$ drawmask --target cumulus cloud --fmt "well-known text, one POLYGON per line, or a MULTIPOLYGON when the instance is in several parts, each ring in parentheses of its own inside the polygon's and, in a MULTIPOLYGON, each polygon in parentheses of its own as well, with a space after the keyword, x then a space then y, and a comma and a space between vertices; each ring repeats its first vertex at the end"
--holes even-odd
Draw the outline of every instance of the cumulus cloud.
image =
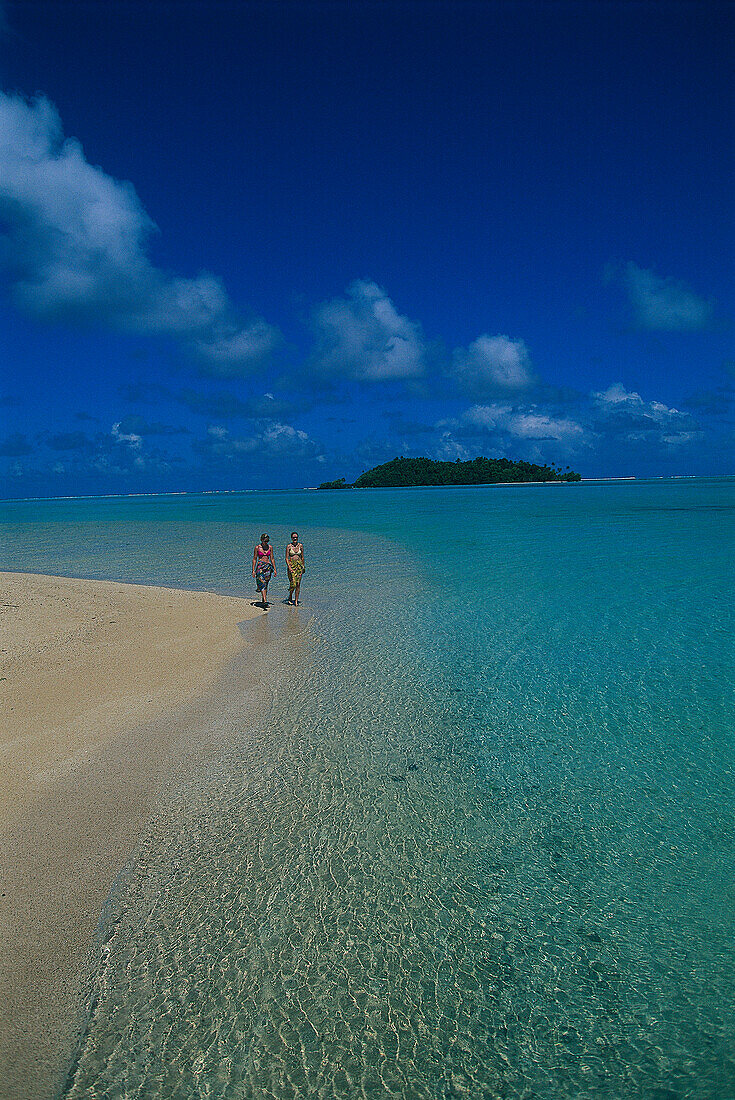
POLYGON ((616 382, 604 390, 590 394, 577 393, 572 401, 526 404, 504 401, 473 404, 457 417, 438 421, 435 426, 439 442, 445 447, 452 442, 474 453, 492 453, 538 461, 578 461, 583 464, 593 453, 612 455, 623 452, 643 456, 662 456, 679 452, 683 446, 701 437, 701 427, 690 414, 656 400, 650 400, 616 382))
POLYGON ((90 435, 79 432, 41 433, 35 439, 37 446, 32 447, 25 438, 16 436, 4 441, 7 447, 0 443, 0 454, 28 456, 28 462, 11 462, 3 474, 15 478, 22 478, 28 492, 48 494, 48 477, 65 478, 69 492, 80 492, 80 487, 98 493, 101 487, 111 488, 145 484, 139 478, 164 477, 181 465, 181 457, 147 445, 147 441, 136 433, 124 431, 122 423, 116 423, 107 431, 100 431, 90 435))
POLYGON ((465 459, 481 454, 491 457, 519 458, 541 463, 573 461, 588 452, 595 436, 589 422, 589 408, 586 416, 582 408, 569 409, 536 403, 522 404, 508 401, 473 404, 455 417, 439 419, 434 425, 434 437, 431 444, 432 457, 465 459))
POLYGON ((520 439, 566 441, 579 439, 583 435, 584 429, 579 423, 568 418, 550 416, 533 410, 526 412, 520 412, 510 417, 508 423, 508 430, 511 435, 520 439))
POLYGON ((361 381, 378 381, 415 378, 423 374, 426 368, 427 349, 420 325, 399 314, 385 291, 372 281, 356 281, 348 288, 347 297, 323 303, 314 312, 314 326, 318 341, 309 363, 316 372, 333 377, 355 379, 361 381))
POLYGON ((705 328, 711 323, 713 312, 713 303, 695 293, 681 281, 668 277, 661 277, 651 270, 642 268, 630 261, 622 270, 622 281, 627 291, 637 324, 644 329, 667 331, 692 331, 705 328))
MULTIPOLYGON (((121 450, 127 449, 134 466, 142 469, 146 463, 142 452, 142 437, 137 433, 131 432, 127 433, 123 431, 120 422, 113 424, 110 435, 113 443, 122 445, 121 450)), ((99 454, 99 458, 103 465, 107 463, 108 459, 107 455, 99 454)))
POLYGON ((496 428, 507 419, 512 410, 511 406, 489 405, 475 405, 466 410, 462 415, 459 421, 455 420, 449 421, 440 421, 437 427, 454 427, 463 422, 477 428, 491 430, 496 428))
POLYGON ((636 391, 627 391, 621 383, 615 383, 604 391, 593 393, 592 398, 596 408, 595 426, 598 431, 608 433, 612 432, 630 442, 647 441, 656 441, 669 445, 687 442, 700 434, 700 428, 690 415, 657 401, 645 401, 636 391))
POLYGON ((112 425, 111 434, 113 439, 118 442, 125 443, 135 449, 141 448, 142 443, 142 439, 139 434, 131 432, 127 433, 122 430, 120 421, 112 425))
POLYGON ((315 445, 306 432, 286 424, 276 422, 265 429, 262 434, 263 443, 268 451, 273 454, 303 454, 307 451, 314 449, 315 445))
POLYGON ((212 334, 195 342, 195 350, 201 359, 207 366, 207 373, 221 377, 241 376, 244 368, 256 367, 276 351, 280 343, 280 335, 275 329, 264 321, 260 320, 245 328, 224 325, 216 326, 212 334))
POLYGON ((580 441, 584 434, 584 427, 572 418, 556 416, 532 406, 526 409, 515 409, 510 405, 476 405, 467 410, 462 417, 464 423, 479 428, 503 433, 513 438, 532 441, 552 441, 568 443, 580 441))
POLYGON ((467 348, 455 349, 452 361, 452 371, 462 387, 469 393, 479 396, 495 393, 512 393, 526 390, 532 386, 535 380, 527 347, 522 339, 514 340, 505 335, 481 335, 467 348))
POLYGON ((444 461, 466 461, 473 457, 471 451, 461 442, 454 437, 451 431, 447 430, 440 433, 438 441, 433 445, 431 457, 437 460, 444 461))
POLYGON ((208 460, 225 459, 231 461, 235 459, 257 454, 259 459, 280 458, 323 461, 322 447, 304 431, 287 424, 275 421, 247 436, 235 437, 224 427, 212 425, 207 429, 207 439, 194 441, 193 448, 196 453, 208 460))
POLYGON ((604 391, 593 393, 592 397, 600 408, 610 413, 623 413, 629 416, 643 417, 659 422, 684 415, 678 410, 656 401, 646 402, 636 391, 627 391, 621 382, 613 384, 604 391))
POLYGON ((664 462, 701 437, 701 428, 692 416, 655 400, 648 400, 616 383, 603 391, 591 394, 578 394, 571 404, 519 404, 499 402, 472 405, 457 417, 436 422, 437 444, 446 448, 451 442, 474 454, 499 455, 539 462, 568 462, 584 472, 589 461, 609 462, 614 470, 622 455, 637 462, 664 462))
POLYGON ((43 96, 32 101, 0 93, 0 223, 3 266, 15 304, 30 314, 46 320, 77 320, 104 324, 129 332, 172 336, 197 357, 204 373, 227 376, 246 373, 274 351, 279 339, 277 331, 260 319, 246 325, 237 319, 221 281, 207 271, 188 279, 159 270, 148 258, 147 243, 156 228, 130 183, 118 181, 87 162, 79 142, 64 138, 61 121, 55 107, 43 96))

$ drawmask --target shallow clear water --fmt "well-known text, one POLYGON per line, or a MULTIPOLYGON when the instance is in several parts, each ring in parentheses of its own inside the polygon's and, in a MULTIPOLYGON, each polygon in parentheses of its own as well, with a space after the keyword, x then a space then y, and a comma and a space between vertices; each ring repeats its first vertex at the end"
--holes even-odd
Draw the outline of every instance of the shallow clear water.
POLYGON ((252 723, 236 661, 210 721, 220 723, 220 753, 179 787, 112 897, 100 929, 98 980, 87 1032, 64 1094, 69 1097, 425 1097, 718 1099, 735 1094, 735 752, 732 727, 732 564, 735 481, 703 480, 566 486, 236 495, 3 505, 6 567, 251 593, 250 555, 261 529, 269 529, 279 557, 295 524, 308 552, 302 609, 275 604, 269 617, 251 626, 266 643, 247 658, 272 691, 269 714, 252 723))

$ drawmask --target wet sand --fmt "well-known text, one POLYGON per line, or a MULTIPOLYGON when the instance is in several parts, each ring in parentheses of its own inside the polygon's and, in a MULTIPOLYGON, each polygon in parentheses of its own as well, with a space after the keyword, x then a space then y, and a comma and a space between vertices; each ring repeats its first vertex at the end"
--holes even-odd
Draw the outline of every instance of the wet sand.
POLYGON ((0 1099, 5 1100, 48 1100, 53 1096, 79 1030, 83 975, 100 913, 114 880, 131 855, 181 754, 187 731, 186 712, 207 696, 231 661, 247 646, 237 623, 264 614, 247 599, 124 584, 0 572, 0 690, 3 718, 0 734, 0 943, 0 1099))

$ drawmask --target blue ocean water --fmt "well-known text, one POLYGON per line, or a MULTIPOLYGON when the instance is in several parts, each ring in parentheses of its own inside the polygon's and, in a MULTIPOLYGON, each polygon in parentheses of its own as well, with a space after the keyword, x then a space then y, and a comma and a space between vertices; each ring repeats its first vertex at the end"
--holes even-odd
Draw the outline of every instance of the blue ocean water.
POLYGON ((220 724, 219 752, 182 780, 113 895, 100 927, 99 962, 86 1032, 63 1091, 66 1097, 399 1097, 719 1099, 735 1095, 735 772, 732 693, 734 480, 714 479, 537 486, 239 494, 2 504, 4 568, 251 593, 250 557, 261 530, 268 530, 280 561, 291 529, 297 528, 307 553, 300 609, 277 602, 286 567, 272 585, 273 611, 249 627, 263 643, 230 669, 207 721, 220 724), (247 676, 268 687, 268 711, 252 717, 247 676))

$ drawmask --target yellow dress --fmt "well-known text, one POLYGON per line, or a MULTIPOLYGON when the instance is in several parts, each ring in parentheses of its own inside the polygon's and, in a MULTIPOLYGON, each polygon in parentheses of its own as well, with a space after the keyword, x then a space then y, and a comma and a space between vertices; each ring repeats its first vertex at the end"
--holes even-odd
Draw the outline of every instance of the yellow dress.
POLYGON ((289 563, 291 582, 291 587, 295 587, 299 584, 305 570, 304 564, 301 555, 289 555, 289 563))

